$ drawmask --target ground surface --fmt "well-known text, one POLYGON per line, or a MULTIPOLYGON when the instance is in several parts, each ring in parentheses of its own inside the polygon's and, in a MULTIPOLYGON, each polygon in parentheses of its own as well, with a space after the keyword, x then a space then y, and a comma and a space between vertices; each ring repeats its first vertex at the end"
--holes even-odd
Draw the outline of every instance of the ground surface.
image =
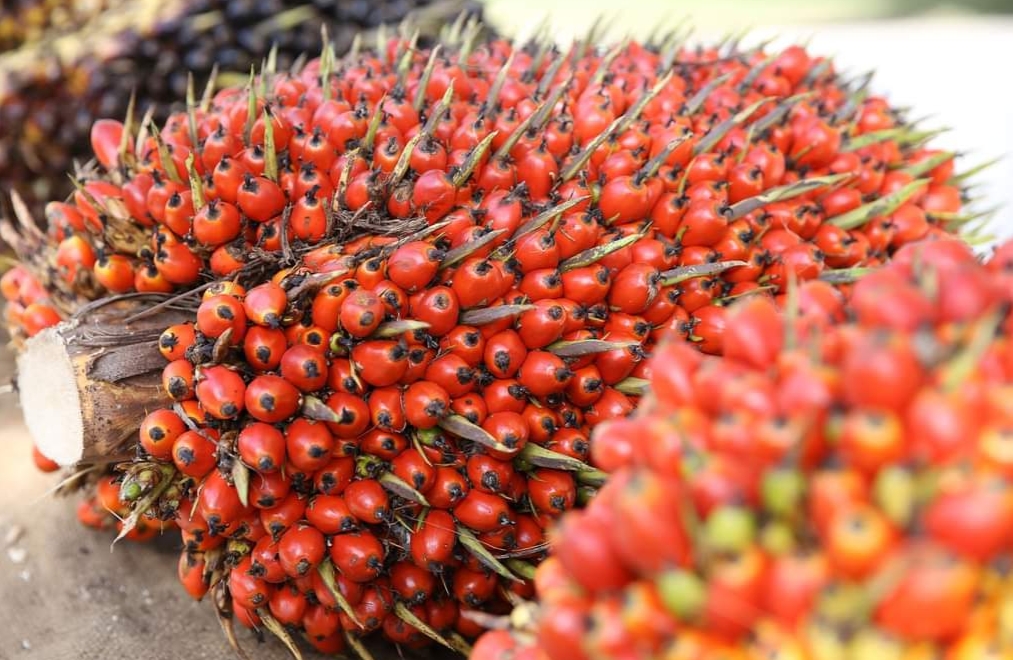
MULTIPOLYGON (((207 604, 192 603, 175 582, 175 550, 172 543, 118 546, 110 555, 108 536, 79 527, 74 520, 73 502, 46 496, 57 478, 37 473, 30 465, 29 444, 14 397, 0 395, 0 660, 87 660, 118 657, 141 657, 156 660, 233 658, 207 604)), ((823 28, 794 25, 778 30, 796 37, 814 35, 811 46, 820 53, 839 54, 841 62, 856 71, 878 67, 876 90, 889 89, 895 103, 915 106, 915 115, 934 114, 933 125, 949 125, 954 129, 944 140, 945 146, 973 151, 972 162, 1013 150, 1013 106, 997 63, 1013 60, 1013 22, 1006 20, 937 19, 873 24, 856 23, 823 28)), ((533 22, 518 17, 543 15, 550 7, 562 41, 585 32, 595 14, 606 10, 619 18, 611 23, 617 32, 646 32, 672 8, 671 0, 643 0, 634 12, 618 13, 615 3, 602 0, 566 0, 550 3, 539 0, 492 0, 490 17, 519 30, 533 22)), ((1008 208, 995 218, 994 233, 1013 236, 1013 159, 984 175, 978 193, 990 199, 985 205, 1006 204, 1008 208)), ((726 0, 687 5, 704 7, 700 22, 708 33, 719 32, 723 11, 729 27, 739 27, 750 21, 732 11, 726 0)), ((253 660, 286 657, 279 644, 258 645, 252 636, 241 635, 253 660)), ((12 370, 12 357, 0 348, 0 383, 6 382, 12 370)), ((770 19, 782 22, 828 18, 791 13, 788 9, 770 19)), ((760 28, 759 34, 771 34, 775 28, 760 28)), ((789 6, 779 0, 773 7, 789 6)))

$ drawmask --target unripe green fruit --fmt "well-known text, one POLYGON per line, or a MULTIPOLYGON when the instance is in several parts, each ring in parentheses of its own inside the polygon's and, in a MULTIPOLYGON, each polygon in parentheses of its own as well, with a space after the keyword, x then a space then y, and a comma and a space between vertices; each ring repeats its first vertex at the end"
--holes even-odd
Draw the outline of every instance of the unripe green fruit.
POLYGON ((706 585, 696 574, 683 570, 673 570, 662 574, 657 581, 657 589, 662 602, 666 609, 682 622, 690 622, 699 617, 705 607, 707 598, 706 585))

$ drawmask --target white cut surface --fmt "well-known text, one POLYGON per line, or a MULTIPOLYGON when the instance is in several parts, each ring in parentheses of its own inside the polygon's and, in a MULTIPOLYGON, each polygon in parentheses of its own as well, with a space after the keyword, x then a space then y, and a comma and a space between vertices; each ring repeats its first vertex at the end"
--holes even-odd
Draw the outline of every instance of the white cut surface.
POLYGON ((80 396, 72 362, 65 349, 64 343, 55 328, 49 328, 27 341, 24 353, 17 357, 19 394, 26 424, 35 444, 41 453, 62 466, 72 465, 80 460, 83 452, 83 425, 80 396))

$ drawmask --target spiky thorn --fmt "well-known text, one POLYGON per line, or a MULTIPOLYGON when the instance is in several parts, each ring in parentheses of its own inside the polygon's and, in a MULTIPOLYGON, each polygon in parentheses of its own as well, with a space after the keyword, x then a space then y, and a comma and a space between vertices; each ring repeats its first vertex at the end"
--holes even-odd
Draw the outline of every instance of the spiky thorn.
POLYGON ((180 184, 184 183, 178 172, 170 153, 168 145, 164 141, 158 127, 151 118, 147 124, 149 133, 156 143, 157 150, 162 167, 162 169, 170 180, 175 183, 180 184))
POLYGON ((460 40, 467 16, 465 12, 460 12, 452 23, 448 27, 444 39, 440 40, 449 45, 456 46, 460 40))
POLYGON ((359 660, 375 660, 374 656, 371 653, 358 637, 353 633, 348 631, 344 631, 344 636, 348 646, 359 660))
POLYGON ((185 95, 188 126, 188 132, 193 152, 199 153, 202 147, 199 139, 196 114, 195 91, 194 77, 192 72, 188 72, 187 77, 186 97, 185 95))
POLYGON ((607 52, 596 66, 596 70, 594 75, 588 83, 587 89, 593 89, 601 86, 610 70, 612 64, 617 57, 629 47, 629 38, 625 38, 615 45, 607 52))
POLYGON ((474 424, 463 416, 452 414, 440 420, 439 427, 452 434, 491 450, 510 454, 511 449, 497 440, 480 426, 474 424))
POLYGON ((255 67, 251 64, 247 88, 248 94, 247 115, 243 135, 244 144, 250 147, 253 126, 256 120, 257 114, 257 101, 256 78, 255 67))
POLYGON ((362 33, 356 32, 354 36, 348 52, 346 53, 345 60, 349 62, 353 62, 357 60, 361 54, 362 44, 362 33))
POLYGON ((728 260, 728 261, 700 264, 678 267, 662 272, 660 282, 662 286, 672 286, 689 280, 716 275, 734 268, 748 265, 746 261, 736 260, 728 260))
POLYGON ((536 130, 540 128, 540 122, 546 121, 554 107, 562 96, 566 89, 567 85, 559 85, 553 91, 549 98, 542 102, 537 109, 518 124, 506 140, 491 157, 491 161, 502 161, 509 157, 510 152, 524 134, 531 130, 536 130))
POLYGON ((511 238, 515 241, 523 236, 544 226, 553 219, 558 217, 575 206, 589 199, 589 196, 580 196, 551 207, 543 211, 519 227, 514 233, 511 238))
POLYGON ((266 629, 280 641, 286 648, 295 660, 303 660, 303 657, 298 647, 292 637, 281 623, 272 616, 266 608, 258 608, 255 613, 261 620, 266 629))
POLYGON ((947 185, 957 185, 969 179, 1001 162, 1004 158, 1002 155, 988 160, 961 173, 953 176, 947 181, 947 185))
MULTIPOLYGON (((578 41, 579 48, 578 50, 580 59, 586 57, 595 47, 605 30, 606 18, 605 14, 601 13, 595 19, 590 26, 584 38, 578 41)), ((609 23, 613 22, 610 19, 609 23)))
POLYGON ((670 71, 679 53, 683 47, 692 31, 691 27, 685 24, 687 20, 683 19, 666 35, 660 45, 659 58, 659 62, 656 72, 660 75, 670 71))
POLYGON ((537 48, 532 58, 530 65, 526 70, 524 76, 533 79, 536 77, 549 52, 555 51, 556 46, 549 38, 545 38, 537 42, 537 48))
POLYGON ((431 78, 442 49, 442 44, 437 44, 432 49, 426 64, 421 73, 415 97, 412 103, 413 108, 417 113, 421 113, 426 99, 425 91, 428 87, 431 78))
POLYGON ((803 179, 793 183, 768 189, 759 195, 741 200, 730 207, 729 222, 739 219, 750 213, 771 203, 788 200, 824 187, 832 187, 853 177, 850 172, 833 175, 803 179))
POLYGON ((335 570, 333 565, 329 559, 325 559, 317 567, 318 572, 325 585, 337 603, 340 610, 347 615, 356 626, 363 627, 352 606, 339 589, 335 579, 335 570))
MULTIPOLYGON (((414 57, 417 44, 420 34, 417 28, 407 39, 403 40, 403 44, 397 66, 397 77, 394 89, 406 90, 408 76, 411 71, 411 67, 414 57)), ((424 97, 424 93, 425 87, 419 86, 420 95, 424 97)))
POLYGON ((467 66, 469 58, 475 46, 478 42, 483 27, 480 21, 473 17, 468 19, 462 37, 462 41, 458 53, 458 61, 461 66, 467 66))
POLYGON ((575 50, 575 44, 571 44, 570 48, 564 56, 558 57, 551 63, 540 80, 534 97, 536 100, 543 98, 548 91, 562 67, 575 50))
POLYGON ((625 113, 621 116, 616 118, 606 129, 594 137, 561 171, 558 178, 560 184, 570 180, 580 172, 597 149, 608 140, 620 134, 636 121, 647 104, 651 102, 672 79, 673 74, 670 72, 664 76, 625 113))
POLYGON ((780 102, 775 108, 759 119, 753 124, 757 135, 762 135, 764 131, 780 122, 798 103, 816 94, 810 91, 791 96, 780 102))
POLYGON ((205 204, 205 200, 202 183, 199 175, 195 167, 195 155, 192 151, 187 157, 185 161, 192 198, 193 205, 195 209, 201 209, 205 204))
POLYGON ((394 607, 394 612, 396 616, 409 625, 415 628, 427 637, 448 649, 459 653, 466 657, 470 655, 471 647, 465 642, 463 646, 455 645, 454 640, 446 638, 413 613, 403 602, 397 602, 394 607))
POLYGON ((512 582, 521 582, 521 580, 490 552, 474 534, 470 529, 462 525, 458 525, 456 531, 458 539, 462 546, 487 568, 504 578, 512 582))
POLYGON ((694 157, 698 156, 709 151, 714 147, 734 128, 742 125, 762 106, 773 101, 774 97, 766 97, 756 101, 737 113, 727 118, 714 127, 695 144, 692 152, 694 157))
POLYGON ((924 176, 937 167, 957 157, 958 154, 951 152, 940 152, 930 157, 903 168, 900 171, 910 175, 915 178, 924 176))
POLYGON ((388 66, 392 63, 388 60, 387 43, 389 38, 388 33, 388 29, 386 24, 381 23, 378 27, 375 34, 375 46, 377 58, 380 58, 384 65, 388 66))
MULTIPOLYGON (((332 92, 330 82, 333 69, 333 52, 326 24, 321 24, 321 37, 322 43, 320 57, 319 75, 323 102, 330 101, 332 92)), ((358 33, 355 38, 358 39, 358 33)))
POLYGON ((889 215, 906 202, 915 194, 929 183, 930 179, 925 178, 913 181, 894 192, 881 198, 858 207, 852 210, 825 220, 825 222, 847 230, 855 229, 864 225, 875 217, 889 215))
POLYGON ((273 181, 277 182, 279 174, 278 167, 278 159, 274 136, 273 117, 269 105, 265 105, 263 112, 264 126, 264 155, 265 161, 264 176, 273 181))
POLYGON ((559 271, 564 273, 577 268, 588 266, 597 262, 609 255, 635 243, 643 238, 645 233, 638 232, 585 250, 561 262, 558 267, 559 271))
POLYGON ((219 70, 217 62, 212 67, 210 74, 203 91, 200 104, 201 111, 205 113, 209 111, 213 101, 219 70))
POLYGON ((687 116, 694 115, 702 106, 705 101, 715 90, 728 81, 731 75, 726 73, 713 79, 705 85, 686 101, 682 109, 682 115, 687 116))
POLYGON ((230 647, 240 660, 249 660, 248 656, 239 644, 233 624, 233 613, 231 607, 231 599, 227 591, 227 586, 224 580, 218 579, 215 584, 212 594, 212 600, 217 618, 230 647))
POLYGON ((132 89, 127 108, 123 122, 123 130, 120 142, 118 146, 118 163, 120 173, 125 176, 129 174, 135 163, 135 159, 129 148, 132 135, 134 128, 134 117, 136 106, 136 89, 132 89))
POLYGON ((813 86, 823 75, 829 72, 832 66, 832 62, 837 58, 827 57, 816 65, 812 67, 804 79, 800 86, 804 88, 813 86))
POLYGON ((459 189, 463 187, 471 176, 482 159, 491 147, 491 145, 498 133, 497 131, 493 131, 471 149, 464 162, 452 172, 451 181, 455 188, 459 189))

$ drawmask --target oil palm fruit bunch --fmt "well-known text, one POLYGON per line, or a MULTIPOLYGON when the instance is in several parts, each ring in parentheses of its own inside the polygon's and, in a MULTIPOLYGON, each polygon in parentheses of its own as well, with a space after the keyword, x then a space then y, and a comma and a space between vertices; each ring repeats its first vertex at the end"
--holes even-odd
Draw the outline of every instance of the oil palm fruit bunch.
MULTIPOLYGON (((461 21, 432 49, 417 48, 409 34, 337 59, 332 51, 288 73, 269 66, 246 84, 190 97, 162 126, 135 119, 96 122, 90 137, 101 173, 82 177, 71 201, 48 205, 49 234, 34 228, 26 212, 2 230, 24 259, 21 279, 11 276, 16 325, 37 285, 57 315, 78 313, 89 300, 108 294, 161 296, 161 303, 137 314, 151 319, 170 307, 185 319, 166 324, 149 350, 164 356, 155 376, 161 393, 122 448, 137 456, 118 465, 121 500, 132 505, 120 533, 146 517, 174 521, 184 533, 179 578, 196 598, 211 593, 218 611, 291 641, 295 629, 321 650, 338 650, 377 629, 408 648, 433 641, 460 649, 479 631, 471 612, 507 612, 513 599, 526 596, 552 521, 594 493, 604 474, 588 466, 588 437, 594 425, 626 416, 644 388, 645 357, 661 334, 711 332, 705 350, 721 351, 723 302, 757 291, 782 296, 793 278, 837 304, 833 281, 882 262, 908 241, 944 232, 962 218, 951 154, 927 150, 923 133, 902 124, 885 102, 838 78, 830 64, 794 47, 774 53, 738 47, 686 48, 681 35, 603 50, 591 38, 562 51, 546 43, 481 42, 477 23, 461 21)), ((98 434, 85 434, 60 462, 77 459, 98 434)), ((105 364, 117 360, 117 348, 103 335, 105 364)), ((24 369, 19 385, 27 403, 33 380, 24 369)), ((30 429, 44 409, 24 405, 30 429)))
MULTIPOLYGON (((721 360, 707 358, 677 342, 660 349, 653 358, 652 395, 634 417, 597 427, 592 452, 616 440, 634 445, 629 456, 610 454, 611 479, 588 508, 565 516, 554 533, 553 558, 540 565, 535 578, 541 605, 528 634, 499 631, 477 645, 474 658, 662 658, 797 659, 1008 658, 1013 647, 1013 586, 1007 569, 1013 547, 1013 478, 1009 451, 1013 381, 1013 243, 1004 244, 982 265, 963 243, 947 238, 904 246, 893 262, 855 284, 847 323, 832 325, 789 312, 781 317, 770 300, 758 295, 736 304, 731 313, 736 336, 721 360)), ((514 618, 522 624, 530 609, 514 618)))
MULTIPOLYGON (((87 4, 31 0, 25 11, 34 16, 49 4, 82 5, 81 12, 91 18, 72 30, 55 27, 21 47, 4 52, 2 30, 8 19, 0 18, 0 188, 19 190, 39 218, 45 201, 65 198, 73 189, 67 175, 89 161, 88 136, 92 124, 100 118, 122 118, 134 93, 139 114, 152 108, 155 118, 161 122, 184 96, 190 73, 203 85, 217 64, 223 76, 248 73, 251 65, 260 65, 274 45, 278 68, 288 68, 301 53, 321 51, 321 28, 326 28, 338 53, 348 50, 356 34, 399 22, 412 12, 424 37, 432 37, 467 4, 462 0, 167 0, 119 0, 85 10, 87 4)), ((15 14, 17 26, 29 24, 15 14)))

